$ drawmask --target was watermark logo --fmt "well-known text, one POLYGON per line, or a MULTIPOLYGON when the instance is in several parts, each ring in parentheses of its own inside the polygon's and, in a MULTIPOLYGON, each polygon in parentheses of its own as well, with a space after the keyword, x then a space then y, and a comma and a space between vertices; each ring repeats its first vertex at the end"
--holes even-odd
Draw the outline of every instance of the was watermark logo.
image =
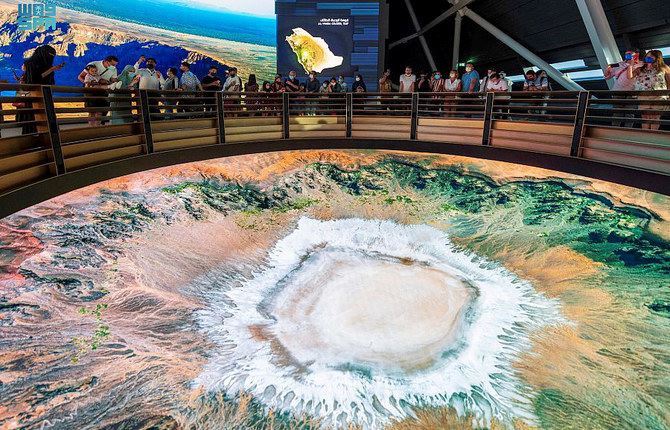
POLYGON ((19 31, 36 31, 42 29, 46 30, 49 29, 53 30, 56 29, 56 6, 53 0, 34 0, 30 1, 20 1, 18 5, 18 17, 17 22, 19 31))

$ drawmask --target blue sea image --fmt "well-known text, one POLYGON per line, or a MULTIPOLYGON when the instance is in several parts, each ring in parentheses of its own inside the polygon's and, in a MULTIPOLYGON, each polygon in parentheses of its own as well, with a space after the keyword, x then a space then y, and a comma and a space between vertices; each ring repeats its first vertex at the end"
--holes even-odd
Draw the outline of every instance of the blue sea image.
POLYGON ((276 42, 276 19, 235 13, 219 9, 190 6, 167 0, 119 1, 108 1, 92 0, 85 2, 56 0, 57 6, 118 20, 134 23, 156 28, 166 29, 182 33, 256 44, 270 46, 274 46, 276 42))
MULTIPOLYGON (((143 25, 147 27, 166 29, 182 33, 268 46, 275 44, 275 19, 232 13, 226 11, 199 9, 160 0, 131 2, 127 1, 105 2, 93 0, 83 4, 79 2, 57 1, 57 6, 118 20, 143 25)), ((102 59, 110 54, 119 57, 119 72, 127 65, 133 65, 141 55, 157 58, 158 62, 158 69, 164 72, 170 67, 176 67, 187 58, 189 51, 181 47, 171 46, 153 42, 130 41, 117 46, 112 46, 87 42, 85 56, 75 56, 76 45, 72 44, 67 48, 67 56, 57 56, 54 64, 66 63, 65 67, 56 74, 56 85, 75 86, 82 86, 77 79, 78 74, 90 61, 102 59)), ((70 27, 69 23, 59 22, 56 31, 47 30, 43 35, 35 31, 26 38, 15 38, 9 45, 0 47, 0 80, 14 82, 14 73, 21 74, 24 52, 43 44, 50 44, 58 34, 68 33, 70 27)), ((192 63, 192 72, 201 77, 207 74, 208 68, 213 64, 219 66, 220 72, 226 71, 227 65, 205 58, 192 63)), ((12 34, 17 33, 17 24, 5 22, 0 28, 0 32, 12 34)))

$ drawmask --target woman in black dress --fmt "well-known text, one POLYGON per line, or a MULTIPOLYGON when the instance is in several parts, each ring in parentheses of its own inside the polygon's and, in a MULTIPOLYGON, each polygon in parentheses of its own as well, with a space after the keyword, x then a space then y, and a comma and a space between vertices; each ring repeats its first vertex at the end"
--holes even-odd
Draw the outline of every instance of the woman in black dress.
MULTIPOLYGON (((62 68, 64 64, 54 66, 53 64, 56 54, 56 50, 51 46, 47 45, 43 45, 36 48, 31 57, 25 61, 25 84, 30 85, 55 85, 55 79, 54 72, 62 68)), ((17 122, 29 122, 35 120, 35 115, 31 112, 26 113, 22 113, 17 116, 17 122)), ((23 134, 32 134, 37 132, 37 128, 35 124, 23 125, 23 134)), ((26 102, 26 109, 32 109, 32 103, 26 102)))

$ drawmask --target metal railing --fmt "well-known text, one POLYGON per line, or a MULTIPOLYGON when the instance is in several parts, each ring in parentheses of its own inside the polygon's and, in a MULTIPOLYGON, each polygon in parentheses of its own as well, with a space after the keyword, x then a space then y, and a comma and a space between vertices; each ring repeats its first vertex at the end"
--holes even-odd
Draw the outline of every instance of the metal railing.
POLYGON ((122 90, 109 91, 98 89, 0 84, 0 195, 40 180, 116 160, 177 149, 233 143, 307 138, 386 139, 486 146, 578 158, 670 175, 670 91, 640 92, 516 92, 477 94, 455 93, 317 93, 241 93, 122 90))

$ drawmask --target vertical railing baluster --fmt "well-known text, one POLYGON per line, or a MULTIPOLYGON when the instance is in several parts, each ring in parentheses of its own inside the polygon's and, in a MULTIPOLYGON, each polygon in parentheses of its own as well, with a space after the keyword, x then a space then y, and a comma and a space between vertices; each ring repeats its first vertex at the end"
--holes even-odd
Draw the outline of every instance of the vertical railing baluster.
POLYGON ((346 120, 345 118, 346 126, 346 138, 351 138, 352 136, 353 109, 353 93, 346 93, 346 97, 345 101, 346 107, 345 112, 346 110, 346 120))
POLYGON ((140 106, 142 114, 143 126, 143 130, 145 138, 146 149, 148 154, 154 153, 154 145, 152 132, 151 119, 151 112, 147 90, 139 90, 140 100, 140 106))
POLYGON ((493 120, 493 110, 495 99, 495 93, 489 91, 486 95, 484 111, 484 119, 482 139, 482 146, 490 146, 490 138, 493 120))
POLYGON ((52 151, 56 168, 57 176, 66 173, 66 169, 62 149, 58 122, 55 107, 52 90, 51 86, 42 86, 42 95, 44 103, 44 107, 47 123, 51 146, 52 151))
POLYGON ((283 139, 290 139, 290 121, 289 110, 290 106, 289 99, 289 93, 286 92, 282 94, 282 113, 283 135, 283 139))
POLYGON ((414 92, 416 93, 412 93, 411 104, 411 113, 410 136, 410 140, 416 140, 417 136, 418 125, 419 119, 419 93, 414 92))
POLYGON ((225 121, 224 98, 224 93, 220 91, 216 93, 216 105, 217 121, 219 140, 219 144, 225 144, 226 139, 225 132, 225 121))
POLYGON ((590 92, 586 91, 583 91, 579 93, 575 119, 572 138, 570 154, 573 157, 579 157, 586 121, 586 117, 590 96, 590 92))

